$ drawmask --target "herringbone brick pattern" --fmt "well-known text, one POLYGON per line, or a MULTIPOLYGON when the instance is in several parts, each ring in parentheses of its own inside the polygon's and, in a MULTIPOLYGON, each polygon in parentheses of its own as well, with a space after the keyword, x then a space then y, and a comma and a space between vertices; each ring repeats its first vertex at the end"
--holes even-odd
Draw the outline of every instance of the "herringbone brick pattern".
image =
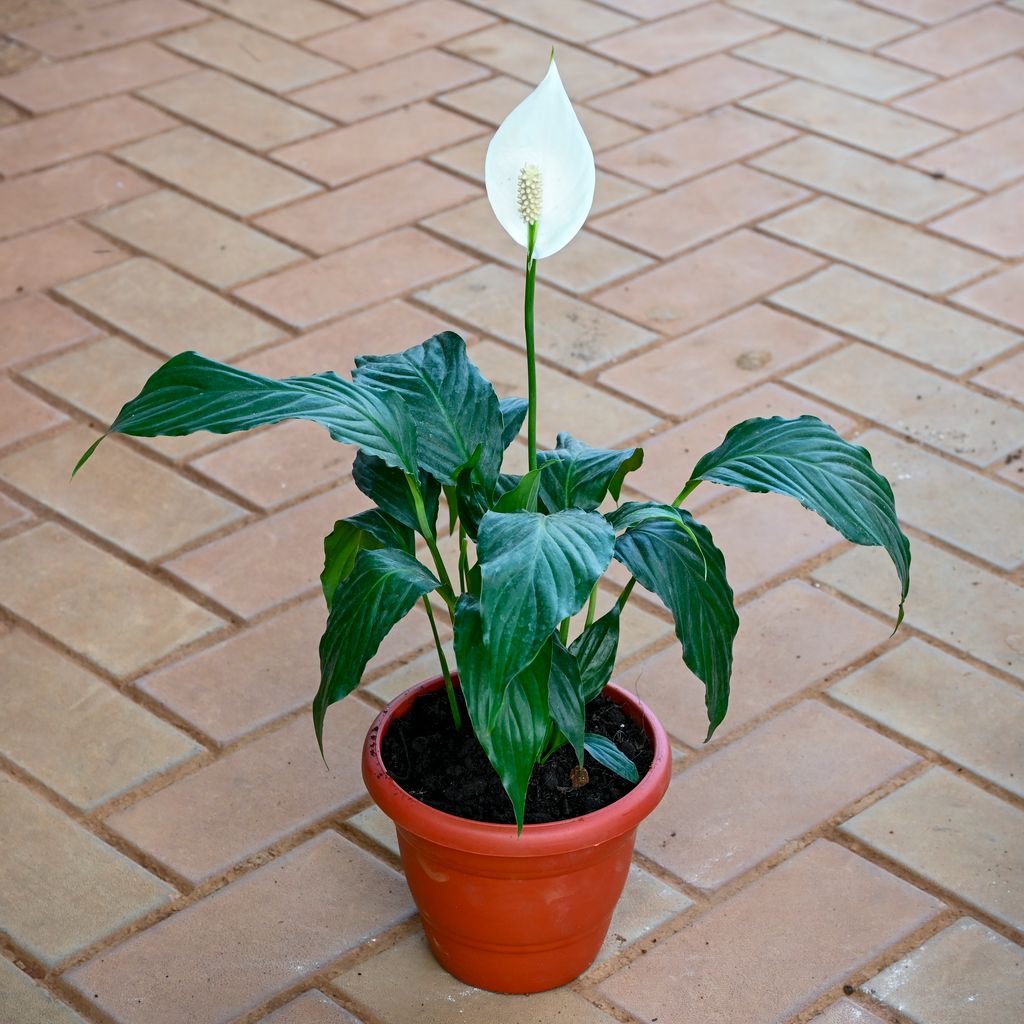
POLYGON ((961 0, 5 0, 0 10, 0 498, 0 1020, 5 1024, 311 1024, 491 1021, 767 1024, 1011 1024, 1024 1004, 1024 345, 1024 1, 961 0), (639 593, 628 612, 619 679, 659 710, 679 753, 671 793, 642 831, 632 877, 599 963, 572 987, 530 998, 468 991, 427 956, 386 824, 363 792, 355 752, 376 707, 433 669, 428 622, 417 612, 385 642, 360 693, 330 712, 327 770, 318 759, 308 718, 323 610, 316 592, 323 534, 365 501, 349 479, 351 454, 305 423, 240 436, 110 441, 72 486, 73 460, 167 355, 188 347, 273 376, 349 368, 355 354, 391 351, 452 327, 503 393, 523 392, 520 251, 500 232, 482 195, 483 154, 492 129, 542 75, 551 45, 599 161, 597 200, 587 228, 568 249, 541 264, 538 304, 543 440, 564 428, 594 444, 643 443, 648 464, 630 480, 629 497, 670 496, 731 423, 753 415, 816 413, 869 446, 893 485, 915 552, 907 624, 889 640, 896 585, 880 553, 852 548, 790 499, 699 489, 692 504, 726 553, 741 612, 732 712, 712 743, 703 747, 701 690, 682 667, 666 613, 639 593))

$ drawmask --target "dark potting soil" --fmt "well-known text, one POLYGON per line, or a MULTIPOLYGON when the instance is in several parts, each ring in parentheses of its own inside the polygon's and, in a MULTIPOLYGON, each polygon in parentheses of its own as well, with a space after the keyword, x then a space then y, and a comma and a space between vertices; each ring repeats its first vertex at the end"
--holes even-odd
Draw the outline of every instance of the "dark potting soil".
MULTIPOLYGON (((455 730, 446 694, 441 690, 419 698, 406 716, 391 723, 380 749, 387 772, 402 788, 422 802, 444 812, 477 821, 506 824, 515 824, 512 806, 498 776, 470 728, 462 694, 458 694, 463 723, 462 731, 455 730)), ((571 774, 578 764, 572 748, 567 744, 534 770, 527 793, 525 823, 534 824, 569 819, 600 809, 628 793, 635 786, 585 754, 584 765, 590 780, 574 789, 571 774)), ((645 732, 613 701, 601 695, 586 707, 586 730, 613 740, 622 752, 634 762, 642 779, 653 761, 653 748, 645 732)))

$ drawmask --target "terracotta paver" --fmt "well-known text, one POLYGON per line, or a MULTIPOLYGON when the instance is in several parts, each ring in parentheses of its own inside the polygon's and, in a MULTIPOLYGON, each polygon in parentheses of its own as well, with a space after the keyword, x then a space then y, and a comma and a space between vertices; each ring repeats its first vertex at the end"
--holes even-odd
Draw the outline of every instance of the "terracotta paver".
POLYGON ((1020 850, 1024 849, 1024 812, 941 768, 934 768, 842 825, 845 831, 939 886, 958 893, 968 902, 1018 929, 1024 921, 1024 904, 1019 880, 1024 868, 1020 850))
MULTIPOLYGON (((800 581, 788 581, 743 606, 740 629, 734 649, 734 677, 729 714, 710 742, 714 746, 758 716, 844 667, 886 639, 885 627, 863 613, 800 581)), ((653 707, 672 736, 693 748, 702 748, 707 730, 703 687, 682 662, 679 651, 671 647, 622 671, 614 678, 617 683, 637 692, 653 707)))
POLYGON ((869 981, 863 987, 870 995, 922 1024, 976 1024, 1012 1018, 1024 998, 1024 949, 975 921, 964 919, 949 927, 906 958, 869 981))
POLYGON ((800 79, 793 80, 743 100, 741 104, 744 108, 767 115, 804 130, 816 133, 889 157, 902 157, 951 138, 952 133, 928 121, 852 95, 838 89, 800 79))
POLYGON ((7 824, 0 838, 0 874, 5 882, 0 892, 0 910, 7 935, 48 967, 123 927, 173 898, 175 890, 106 844, 17 781, 5 775, 0 778, 0 806, 7 824))
POLYGON ((654 188, 664 188, 746 157, 792 137, 793 131, 784 126, 731 107, 723 107, 600 154, 598 159, 601 167, 654 188))
POLYGON ((79 104, 84 101, 137 89, 193 71, 194 65, 148 42, 140 42, 53 64, 40 64, 0 80, 0 95, 37 114, 79 104))
MULTIPOLYGON (((575 246, 564 248, 545 260, 548 281, 574 293, 585 293, 649 266, 653 263, 648 257, 607 238, 585 231, 574 239, 575 246)), ((496 221, 486 196, 477 200, 432 216, 423 221, 423 226, 494 259, 518 268, 523 261, 520 247, 508 236, 496 221)))
POLYGON ((113 243, 97 233, 79 224, 68 222, 25 234, 0 243, 0 300, 26 293, 46 289, 71 279, 123 260, 127 254, 113 243))
POLYGON ((103 156, 93 156, 14 179, 0 185, 0 236, 11 236, 123 202, 153 190, 153 186, 138 175, 103 156))
POLYGON ((543 74, 552 46, 557 46, 560 74, 573 96, 585 98, 637 80, 640 75, 621 64, 605 58, 592 49, 584 49, 515 24, 503 23, 454 39, 445 45, 446 50, 528 82, 536 82, 543 74))
MULTIPOLYGON (((466 1019, 486 1019, 497 1024, 513 1024, 522 1012, 522 998, 485 992, 460 983, 454 991, 449 978, 432 957, 423 936, 411 936, 376 958, 333 979, 333 985, 362 1006, 372 1006, 378 1018, 387 1024, 401 1024, 409 1010, 408 996, 388 980, 402 976, 405 984, 415 989, 417 1018, 427 1024, 455 1024, 466 1019)), ((610 1024, 613 1019, 567 987, 530 996, 530 1012, 540 1020, 570 1019, 585 1024, 610 1024)))
POLYGON ((1010 57, 912 94, 896 102, 896 106, 963 131, 969 131, 1016 112, 1024 105, 1024 60, 1018 57, 1010 57))
POLYGON ((83 1019, 68 1007, 60 1002, 6 959, 0 957, 0 1003, 4 1008, 5 1012, 12 1015, 12 1019, 37 1024, 83 1024, 83 1019))
POLYGON ((311 41, 308 45, 315 50, 352 67, 362 68, 448 41, 493 23, 493 18, 472 6, 452 0, 419 0, 415 3, 364 22, 355 22, 311 41))
POLYGON ((213 1023, 229 1021, 408 916, 413 907, 400 875, 329 830, 138 936, 94 958, 68 975, 69 981, 93 1003, 124 1023, 178 1024, 184 1012, 213 1023), (222 956, 225 949, 243 948, 243 962, 222 956), (351 900, 353 890, 361 893, 360 901, 351 900), (275 921, 273 928, 260 926, 263 921, 275 921))
POLYGON ((0 653, 5 669, 0 688, 6 711, 0 727, 0 751, 12 762, 71 803, 86 811, 203 751, 199 744, 138 706, 86 670, 16 629, 0 638, 0 653))
MULTIPOLYGON (((545 340, 537 342, 546 356, 577 372, 591 368, 654 340, 654 334, 613 314, 542 284, 537 287, 537 311, 544 310, 538 337, 545 340)), ((487 264, 417 294, 417 298, 443 315, 453 316, 513 344, 524 345, 518 325, 521 315, 520 276, 512 271, 487 264)))
POLYGON ((205 10, 180 0, 125 0, 87 18, 72 15, 19 29, 12 33, 13 37, 55 58, 74 56, 78 54, 100 49, 202 20, 207 16, 205 10))
POLYGON ((735 51, 741 56, 781 72, 829 85, 875 100, 887 100, 934 81, 932 76, 893 61, 866 54, 800 33, 784 31, 746 45, 735 51))
POLYGON ((994 261, 961 246, 915 232, 908 226, 830 198, 823 198, 780 215, 761 226, 774 236, 804 245, 811 249, 927 293, 944 292, 996 268, 994 261))
POLYGON ((331 118, 344 122, 352 122, 421 100, 428 99, 440 92, 456 88, 486 76, 486 71, 477 65, 431 48, 389 62, 336 78, 331 81, 300 90, 291 96, 294 100, 331 118))
POLYGON ((143 851, 195 884, 258 852, 262 848, 342 808, 364 792, 357 764, 347 755, 357 747, 373 719, 373 713, 365 704, 352 700, 333 710, 325 727, 325 755, 334 768, 328 771, 315 744, 309 742, 312 725, 305 715, 105 819, 107 826, 143 851))
POLYGON ((913 366, 857 343, 790 375, 789 380, 805 390, 878 421, 896 431, 982 467, 1012 452, 1018 445, 1024 425, 1024 411, 1006 406, 937 374, 913 366))
POLYGON ((344 67, 313 55, 276 37, 233 21, 217 19, 163 38, 163 44, 183 56, 226 72, 276 92, 287 92, 343 73, 344 67))
POLYGON ((913 22, 842 0, 743 0, 733 0, 734 6, 809 34, 824 37, 855 48, 870 50, 893 39, 913 32, 917 26, 913 22))
POLYGON ((124 675, 218 629, 222 620, 171 589, 57 525, 48 522, 0 543, 0 562, 6 582, 4 606, 115 675, 124 675))
POLYGON ((135 337, 150 347, 169 356, 185 347, 195 349, 212 358, 228 358, 281 337, 279 330, 155 261, 138 258, 123 262, 112 268, 70 281, 58 291, 62 296, 123 332, 135 337))
POLYGON ((301 253, 202 205, 169 190, 160 190, 89 219, 93 226, 214 286, 225 287, 265 275, 300 259, 301 253))
MULTIPOLYGON (((1024 594, 1024 589, 1009 580, 972 564, 922 540, 918 540, 914 550, 916 578, 921 584, 917 598, 908 611, 908 617, 926 634, 963 651, 969 651, 982 661, 1002 671, 1024 678, 1024 647, 1021 643, 1016 611, 1024 594), (945 614, 951 602, 961 601, 957 617, 945 614)), ((877 571, 880 563, 875 561, 869 573, 866 560, 876 553, 862 550, 847 553, 816 570, 815 577, 884 614, 894 607, 894 582, 877 571)))
POLYGON ((173 559, 166 565, 169 571, 240 615, 249 618, 278 604, 307 592, 319 583, 319 574, 323 567, 323 538, 332 528, 335 521, 367 508, 371 502, 351 483, 347 483, 173 559))
POLYGON ((35 119, 14 123, 0 130, 0 172, 9 175, 44 167, 72 158, 89 154, 142 138, 173 127, 174 121, 150 106, 128 95, 97 100, 84 106, 48 114, 35 119))
POLYGON ((846 266, 833 265, 818 274, 772 295, 771 303, 873 344, 955 375, 1015 347, 1020 340, 1015 333, 973 317, 966 317, 947 305, 938 303, 846 266))
POLYGON ((642 1019, 692 1015, 706 1022, 742 1024, 787 1018, 899 938, 934 916, 941 906, 939 901, 834 844, 820 840, 715 908, 602 983, 598 991, 642 1019))
POLYGON ((808 197, 805 191, 743 167, 732 165, 599 218, 594 227, 613 238, 622 240, 659 257, 673 256, 695 245, 778 211, 808 197))
POLYGON ((31 293, 0 304, 0 330, 4 336, 3 361, 7 364, 14 364, 58 350, 97 335, 99 331, 95 326, 64 307, 37 293, 31 293))
POLYGON ((852 203, 901 220, 918 223, 932 218, 975 197, 975 193, 951 183, 936 179, 827 140, 805 137, 756 158, 753 166, 852 203))
POLYGON ((274 156, 283 163, 330 186, 340 185, 376 171, 405 163, 444 145, 450 145, 480 134, 483 129, 477 123, 452 112, 425 104, 415 104, 409 107, 387 112, 376 117, 321 134, 312 139, 287 146, 274 152, 274 156))
POLYGON ((781 315, 762 305, 753 305, 715 322, 711 325, 614 367, 601 375, 601 383, 661 410, 667 415, 681 415, 709 404, 710 396, 721 397, 769 379, 786 366, 801 362, 838 343, 837 336, 791 317, 781 315), (685 361, 689 371, 682 381, 671 371, 681 361, 685 361))
POLYGON ((831 687, 829 693, 838 700, 923 745, 937 751, 1017 795, 1024 795, 1024 758, 1017 740, 1024 717, 1024 698, 1017 689, 914 638, 858 670, 831 687))
POLYGON ((232 140, 260 151, 287 144, 331 127, 331 122, 309 111, 270 95, 227 75, 211 70, 204 70, 144 89, 140 95, 170 112, 194 122, 232 140))
POLYGON ((746 871, 789 841, 912 764, 915 756, 877 734, 814 702, 802 702, 720 751, 674 777, 671 792, 641 828, 638 841, 640 851, 687 882, 703 889, 714 889, 746 871), (699 819, 699 829, 681 829, 679 823, 699 819), (712 805, 707 802, 708 793, 717 794, 712 805))
POLYGON ((601 305, 668 335, 678 335, 724 315, 820 267, 821 261, 806 252, 745 230, 741 230, 661 265, 625 283, 602 291, 597 298, 601 305))
POLYGON ((243 216, 255 214, 318 191, 315 183, 193 127, 183 127, 119 149, 116 156, 161 179, 232 213, 243 216))
POLYGON ((263 1019, 268 1024, 359 1024, 354 1017, 327 996, 320 992, 315 991, 304 994, 263 1019))
POLYGON ((414 229, 402 228, 395 232, 366 241, 355 247, 337 252, 254 282, 238 290, 239 297, 294 327, 308 327, 350 311, 390 298, 466 269, 475 263, 470 257, 414 229))
POLYGON ((764 89, 781 81, 782 76, 723 54, 716 54, 598 96, 590 102, 592 106, 649 129, 665 128, 676 121, 764 89))
MULTIPOLYGON (((1024 0, 0 0, 0 980, 2 1024, 400 1024, 467 1020, 783 1024, 1004 1024, 1020 1005, 1021 905, 1024 433, 1024 0), (740 616, 728 717, 706 746, 705 690, 686 667, 661 602, 639 586, 624 612, 615 680, 651 704, 673 739, 676 778, 643 839, 596 967, 569 988, 523 999, 468 990, 430 960, 399 873, 394 827, 364 795, 356 756, 373 709, 438 670, 428 618, 419 605, 382 641, 358 693, 327 715, 325 768, 309 720, 326 611, 318 580, 327 530, 369 503, 350 478, 354 451, 309 422, 287 422, 239 435, 109 439, 72 483, 71 464, 167 357, 188 348, 271 377, 350 371, 357 356, 389 353, 453 329, 502 397, 526 394, 522 325, 523 251, 497 224, 485 195, 484 158, 494 130, 546 72, 551 50, 598 162, 592 215, 572 244, 538 266, 539 438, 546 447, 564 430, 597 447, 643 446, 647 461, 624 481, 623 500, 671 500, 698 459, 744 418, 812 413, 867 449, 892 484, 914 556, 905 624, 891 640, 899 587, 884 551, 852 548, 796 500, 703 484, 685 502, 723 549, 740 616)), ((615 562, 597 597, 606 611, 629 575, 615 562)), ((505 472, 527 471, 525 432, 505 452, 505 472)), ((447 612, 434 601, 441 641, 454 664, 447 612)), ((441 531, 441 555, 454 567, 459 542, 441 531)))
POLYGON ((258 222, 263 229, 320 255, 360 242, 456 205, 479 194, 475 188, 447 173, 423 163, 417 162, 378 173, 322 195, 291 204, 285 209, 265 215, 258 222))

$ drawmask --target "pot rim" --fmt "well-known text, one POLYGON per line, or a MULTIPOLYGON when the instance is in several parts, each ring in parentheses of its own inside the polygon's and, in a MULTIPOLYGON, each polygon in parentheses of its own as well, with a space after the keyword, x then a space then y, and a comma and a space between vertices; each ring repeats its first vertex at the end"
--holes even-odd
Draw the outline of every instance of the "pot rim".
MULTIPOLYGON (((517 835, 516 826, 481 822, 452 815, 426 805, 400 787, 387 772, 380 753, 380 743, 392 720, 405 714, 419 696, 443 688, 443 678, 439 676, 418 683, 391 701, 375 718, 364 741, 362 761, 363 778, 369 793, 380 808, 398 827, 425 840, 470 853, 508 857, 542 857, 592 847, 635 829, 654 809, 667 791, 672 765, 671 747, 665 730, 650 708, 628 691, 610 682, 603 692, 625 708, 644 729, 655 748, 651 768, 631 791, 607 806, 577 817, 549 823, 524 825, 522 835, 517 835)), ((452 674, 453 681, 457 683, 457 673, 452 674)))

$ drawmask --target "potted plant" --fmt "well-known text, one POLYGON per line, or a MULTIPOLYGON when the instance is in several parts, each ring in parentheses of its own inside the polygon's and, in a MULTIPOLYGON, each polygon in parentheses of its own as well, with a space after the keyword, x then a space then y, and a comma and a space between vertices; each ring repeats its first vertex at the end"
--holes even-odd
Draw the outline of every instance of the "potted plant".
MULTIPOLYGON (((322 679, 312 707, 316 739, 321 744, 327 709, 352 691, 390 628, 421 602, 433 629, 441 674, 394 700, 373 723, 363 750, 363 774, 373 798, 396 823, 405 870, 435 955, 445 968, 471 984, 504 992, 536 991, 567 982, 589 967, 600 946, 627 875, 637 826, 665 794, 671 766, 670 746, 658 721, 635 697, 611 685, 621 614, 637 582, 661 599, 673 617, 685 664, 705 684, 709 739, 726 713, 737 616, 723 558, 709 531, 682 507, 702 481, 792 496, 854 543, 884 547, 900 577, 899 626, 909 583, 910 544, 898 525, 890 484, 873 469, 869 454, 815 417, 750 419, 730 429, 721 445, 701 458, 670 502, 619 502, 623 478, 642 464, 642 449, 599 450, 562 433, 554 450, 537 450, 534 300, 537 261, 558 251, 579 231, 591 207, 595 178, 593 154, 560 81, 553 57, 545 79, 501 124, 486 153, 486 191, 499 222, 526 249, 525 330, 528 399, 501 399, 469 359, 463 338, 447 331, 396 355, 359 357, 350 379, 332 372, 273 380, 187 352, 168 360, 123 408, 108 431, 138 436, 240 431, 296 417, 321 423, 336 441, 357 445, 353 479, 376 507, 338 522, 326 540, 322 584, 329 611, 320 649, 322 679), (633 574, 609 612, 596 616, 598 583, 614 558, 633 574), (527 421, 528 469, 521 476, 501 472, 503 456, 527 421), (459 553, 457 570, 446 567, 439 548, 441 496, 459 553), (451 619, 458 672, 446 661, 434 612, 451 619), (585 621, 574 637, 570 619, 586 607, 585 621), (557 811, 535 811, 553 791, 557 811), (458 764, 434 764, 450 748, 458 764)), ((76 472, 94 452, 102 437, 81 457, 76 472)))

